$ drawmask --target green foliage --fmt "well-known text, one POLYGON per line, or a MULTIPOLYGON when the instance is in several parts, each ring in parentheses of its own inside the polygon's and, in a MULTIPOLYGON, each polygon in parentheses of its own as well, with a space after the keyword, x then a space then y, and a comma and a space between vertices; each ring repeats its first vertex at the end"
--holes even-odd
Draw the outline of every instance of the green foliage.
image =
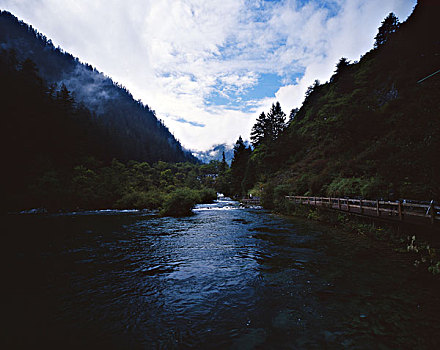
POLYGON ((266 208, 271 209, 273 209, 275 204, 274 201, 274 184, 270 182, 267 182, 262 189, 261 194, 261 205, 266 208))
POLYGON ((305 173, 296 178, 296 180, 293 185, 292 188, 292 194, 304 195, 308 192, 310 187, 309 184, 309 180, 310 182, 311 175, 307 173, 305 173))
POLYGON ((216 198, 217 200, 217 194, 215 190, 211 188, 207 188, 205 187, 198 191, 199 199, 198 203, 212 203, 216 198))
POLYGON ((288 205, 284 202, 286 202, 285 196, 286 196, 291 194, 291 187, 287 184, 282 184, 274 187, 273 193, 273 197, 274 207, 279 208, 288 205))
POLYGON ((92 170, 85 167, 81 165, 74 168, 71 181, 73 189, 74 201, 77 206, 81 208, 93 208, 94 204, 97 199, 97 194, 96 190, 98 182, 97 183, 98 178, 97 174, 92 170))
POLYGON ((407 237, 407 244, 406 251, 415 255, 417 258, 414 262, 414 266, 419 267, 425 267, 428 271, 434 275, 440 274, 440 257, 437 249, 431 247, 429 243, 422 241, 418 240, 415 235, 407 237))
POLYGON ((122 198, 117 201, 114 206, 119 209, 156 209, 160 207, 163 203, 165 194, 162 192, 156 191, 142 192, 130 192, 123 195, 122 198))
POLYGON ((374 232, 374 234, 376 230, 374 226, 374 225, 367 223, 359 222, 361 223, 354 222, 347 226, 351 228, 352 232, 353 232, 364 235, 370 233, 374 232))
POLYGON ((376 38, 376 48, 368 53, 358 62, 351 63, 343 57, 338 61, 335 73, 329 82, 322 84, 317 80, 307 91, 304 102, 300 109, 294 111, 288 127, 272 142, 262 142, 266 114, 261 114, 254 128, 254 149, 250 158, 255 176, 253 183, 262 183, 265 190, 263 196, 268 206, 277 206, 274 188, 287 183, 293 195, 345 196, 389 199, 393 193, 395 198, 428 199, 440 199, 440 163, 437 158, 440 153, 440 106, 437 102, 440 96, 440 81, 436 75, 418 84, 419 80, 438 70, 436 29, 434 25, 436 14, 420 2, 408 20, 401 25, 392 13, 385 19, 376 38))
POLYGON ((428 271, 432 273, 434 275, 440 274, 440 261, 437 261, 436 263, 428 267, 428 271))
POLYGON ((335 178, 330 184, 327 189, 326 194, 331 197, 345 197, 343 196, 351 197, 355 197, 359 195, 361 191, 360 192, 362 180, 359 178, 335 178))
POLYGON ((251 131, 251 135, 250 136, 252 143, 253 146, 255 147, 259 146, 264 139, 265 138, 266 130, 267 119, 266 115, 263 111, 257 119, 251 131))
POLYGON ((285 119, 286 115, 282 110, 279 102, 276 102, 276 104, 272 104, 271 110, 266 114, 263 112, 261 113, 252 129, 251 134, 251 138, 252 144, 255 148, 263 143, 272 143, 279 137, 286 126, 285 119))
POLYGON ((233 194, 231 188, 232 177, 231 170, 228 166, 224 171, 220 172, 215 182, 215 189, 218 193, 222 193, 226 196, 232 196, 233 194))
POLYGON ((384 44, 390 39, 391 35, 392 34, 396 32, 396 31, 399 27, 399 21, 397 17, 396 17, 394 13, 390 13, 384 20, 382 23, 381 27, 378 29, 378 33, 375 38, 375 45, 374 43, 375 48, 377 48, 384 44))
MULTIPOLYGON (((158 209, 162 207, 165 200, 170 203, 170 198, 181 194, 180 190, 184 189, 186 194, 190 193, 194 203, 210 203, 217 198, 217 188, 223 186, 226 192, 229 186, 225 179, 230 169, 225 169, 220 175, 218 172, 220 168, 215 163, 208 166, 202 166, 190 163, 173 163, 159 162, 155 164, 141 163, 134 161, 123 163, 115 159, 106 164, 97 161, 92 158, 85 158, 83 163, 61 173, 54 170, 46 171, 29 185, 26 195, 20 196, 11 196, 11 202, 8 209, 19 210, 34 208, 44 208, 52 210, 104 209, 108 208, 121 209, 158 209)), ((168 208, 162 213, 172 212, 172 209, 168 208)))
POLYGON ((260 182, 256 182, 253 187, 249 190, 249 194, 253 196, 254 197, 261 197, 262 193, 262 189, 264 188, 264 183, 260 182))
POLYGON ((343 213, 339 213, 338 212, 336 221, 341 224, 345 224, 349 221, 349 217, 348 219, 347 214, 343 213))
POLYGON ((234 157, 231 163, 231 192, 235 195, 243 195, 246 193, 246 189, 243 186, 243 181, 245 178, 251 153, 251 149, 245 146, 244 142, 240 136, 236 143, 234 147, 234 157))
POLYGON ((187 216, 192 214, 192 210, 197 202, 200 200, 199 194, 197 191, 186 188, 179 188, 166 196, 164 202, 160 211, 160 215, 165 216, 174 216, 178 217, 183 216, 187 216))
POLYGON ((313 209, 309 209, 309 211, 307 215, 307 218, 311 220, 318 220, 319 218, 319 212, 317 210, 313 209))
POLYGON ((392 190, 392 184, 389 184, 386 180, 381 177, 377 176, 378 177, 372 177, 362 180, 360 192, 363 198, 377 199, 388 193, 392 190))

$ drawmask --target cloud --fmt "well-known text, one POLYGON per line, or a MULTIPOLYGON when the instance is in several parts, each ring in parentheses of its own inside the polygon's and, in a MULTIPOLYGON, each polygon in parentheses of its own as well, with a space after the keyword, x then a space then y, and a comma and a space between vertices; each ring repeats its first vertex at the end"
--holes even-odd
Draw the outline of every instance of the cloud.
POLYGON ((205 124, 195 122, 186 120, 182 118, 177 118, 174 120, 180 123, 186 123, 196 127, 203 127, 201 128, 205 127, 205 124))
POLYGON ((356 60, 373 46, 374 37, 383 18, 393 10, 401 20, 406 19, 415 4, 415 0, 293 0, 273 1, 251 0, 126 0, 77 1, 43 0, 26 1, 16 0, 0 0, 0 7, 10 11, 42 32, 67 51, 92 65, 129 89, 136 98, 151 106, 184 146, 193 149, 207 149, 214 144, 233 143, 240 135, 247 138, 255 119, 262 110, 268 110, 274 101, 279 100, 286 113, 292 108, 300 106, 307 88, 316 78, 323 82, 329 79, 340 57, 356 60), (264 84, 265 73, 279 75, 279 85, 271 95, 256 98, 246 93, 259 88, 259 84, 264 84))

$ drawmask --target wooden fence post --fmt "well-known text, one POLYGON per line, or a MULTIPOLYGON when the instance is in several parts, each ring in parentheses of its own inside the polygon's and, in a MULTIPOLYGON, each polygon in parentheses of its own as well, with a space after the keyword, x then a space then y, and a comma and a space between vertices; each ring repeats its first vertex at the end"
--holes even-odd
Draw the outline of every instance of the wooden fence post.
POLYGON ((431 224, 434 224, 435 220, 435 208, 434 203, 435 202, 431 201, 430 206, 431 215, 430 216, 431 224))
POLYGON ((363 214, 364 210, 363 211, 362 200, 361 198, 359 201, 360 211, 360 213, 363 214))
POLYGON ((350 206, 349 199, 346 199, 347 203, 347 211, 350 212, 350 206))
POLYGON ((338 198, 338 209, 341 210, 341 207, 340 198, 338 198))
POLYGON ((399 219, 401 222, 403 218, 402 211, 402 204, 400 199, 399 198, 398 205, 398 213, 399 219))
POLYGON ((379 200, 376 200, 376 208, 377 216, 379 217, 381 215, 380 212, 379 204, 379 200))

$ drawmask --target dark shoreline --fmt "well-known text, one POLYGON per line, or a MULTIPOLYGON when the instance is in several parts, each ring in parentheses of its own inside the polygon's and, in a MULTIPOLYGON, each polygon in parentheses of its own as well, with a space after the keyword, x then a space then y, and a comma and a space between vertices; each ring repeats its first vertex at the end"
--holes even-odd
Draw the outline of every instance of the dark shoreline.
POLYGON ((409 259, 413 260, 413 265, 427 272, 435 278, 440 280, 440 232, 437 227, 422 226, 404 222, 396 223, 387 222, 379 218, 359 216, 354 213, 342 213, 330 209, 322 208, 310 207, 306 205, 292 205, 288 207, 273 209, 273 213, 279 215, 292 218, 299 218, 321 222, 324 225, 339 229, 345 233, 351 235, 360 235, 368 237, 371 241, 386 243, 395 252, 402 254, 409 254, 409 259))

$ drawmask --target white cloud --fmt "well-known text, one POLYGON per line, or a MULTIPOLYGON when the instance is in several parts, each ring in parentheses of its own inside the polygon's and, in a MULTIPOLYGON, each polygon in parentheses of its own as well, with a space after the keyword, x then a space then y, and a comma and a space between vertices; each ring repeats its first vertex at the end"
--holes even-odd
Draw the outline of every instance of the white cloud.
POLYGON ((307 88, 316 79, 324 81, 329 79, 339 58, 343 56, 355 61, 373 46, 373 39, 383 18, 393 10, 401 20, 407 18, 416 0, 341 0, 327 1, 311 0, 302 6, 302 1, 289 0, 274 2, 255 0, 169 0, 154 1, 130 0, 75 1, 62 0, 0 0, 0 7, 10 11, 39 30, 68 52, 91 64, 128 88, 134 96, 151 106, 185 147, 197 149, 208 149, 211 145, 225 142, 232 143, 241 135, 247 138, 257 115, 263 110, 268 110, 272 102, 279 100, 286 113, 292 108, 300 106, 307 88), (274 96, 267 96, 259 100, 245 100, 239 95, 249 88, 258 88, 258 80, 262 73, 278 73, 286 85, 280 87, 274 96), (215 94, 252 106, 247 113, 226 105, 213 105, 205 102, 215 94), (298 72, 305 72, 300 78, 292 82, 289 77, 298 72), (186 120, 206 127, 194 126, 181 120, 186 120))

